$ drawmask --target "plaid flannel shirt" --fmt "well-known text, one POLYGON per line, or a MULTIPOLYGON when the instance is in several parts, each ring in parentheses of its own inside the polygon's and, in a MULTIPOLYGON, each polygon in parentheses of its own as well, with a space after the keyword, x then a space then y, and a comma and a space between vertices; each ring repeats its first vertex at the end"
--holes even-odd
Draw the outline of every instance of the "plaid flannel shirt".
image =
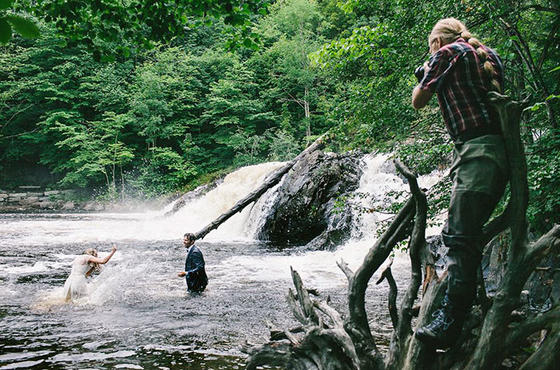
MULTIPOLYGON (((448 131, 453 140, 456 141, 462 137, 475 137, 479 134, 499 133, 499 124, 497 120, 497 115, 487 102, 486 97, 490 83, 484 74, 481 62, 474 48, 463 39, 460 38, 454 42, 444 46, 431 56, 428 69, 420 84, 421 89, 437 93, 439 105, 448 131)), ((488 59, 494 67, 499 84, 503 87, 503 65, 496 52, 484 46, 480 46, 488 53, 488 59)))

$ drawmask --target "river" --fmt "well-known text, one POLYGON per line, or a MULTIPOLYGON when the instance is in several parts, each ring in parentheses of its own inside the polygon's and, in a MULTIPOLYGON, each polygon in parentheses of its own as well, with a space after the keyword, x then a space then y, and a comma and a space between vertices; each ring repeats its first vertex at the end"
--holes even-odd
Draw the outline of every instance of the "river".
MULTIPOLYGON (((216 189, 192 201, 173 216, 163 216, 172 204, 163 209, 131 214, 89 213, 0 214, 0 369, 22 368, 108 368, 153 369, 161 368, 224 369, 243 368, 246 356, 241 350, 244 345, 265 343, 268 335, 266 320, 285 328, 297 325, 286 303, 286 292, 291 287, 290 266, 300 273, 306 286, 319 290, 323 296, 330 295, 333 306, 342 312, 346 311, 346 279, 335 263, 342 258, 355 270, 374 241, 376 224, 388 215, 370 213, 361 215, 353 238, 335 251, 303 252, 299 249, 285 250, 253 240, 261 213, 268 207, 266 198, 232 218, 197 244, 203 251, 210 283, 203 294, 194 297, 186 292, 184 279, 175 276, 183 268, 185 252, 181 243, 183 232, 198 230, 261 183, 266 175, 282 163, 270 163, 243 168, 229 175, 216 189), (110 251, 112 243, 118 247, 115 257, 89 283, 87 296, 68 304, 62 301, 62 289, 74 258, 88 248, 98 248, 101 257, 110 251)), ((381 202, 387 193, 405 188, 401 178, 382 170, 387 156, 371 156, 365 159, 365 169, 358 192, 369 192, 381 202)), ((383 284, 369 288, 367 302, 372 327, 379 341, 386 344, 392 329, 387 310, 387 286, 383 284)), ((408 280, 409 264, 404 255, 398 254, 392 269, 401 291, 408 280)), ((433 184, 439 175, 421 178, 424 187, 433 184)))

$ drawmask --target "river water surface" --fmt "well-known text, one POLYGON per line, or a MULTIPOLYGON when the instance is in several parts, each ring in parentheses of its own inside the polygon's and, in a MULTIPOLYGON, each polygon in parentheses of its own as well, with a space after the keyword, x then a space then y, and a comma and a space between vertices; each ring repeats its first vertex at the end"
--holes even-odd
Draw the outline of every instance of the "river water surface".
MULTIPOLYGON (((286 292, 291 287, 290 266, 300 273, 307 287, 318 289, 323 296, 330 295, 333 307, 346 313, 346 278, 335 264, 342 258, 355 270, 374 241, 376 223, 387 215, 375 214, 360 215, 355 238, 335 251, 302 252, 298 250, 283 250, 255 241, 252 237, 258 225, 259 214, 267 210, 267 197, 230 220, 197 244, 203 251, 210 283, 203 294, 194 296, 186 293, 184 280, 175 275, 183 269, 185 253, 181 241, 184 232, 197 231, 261 183, 264 177, 281 163, 272 163, 245 168, 232 174, 216 189, 190 203, 173 216, 164 217, 165 210, 131 214, 0 214, 0 369, 19 368, 159 368, 230 369, 243 368, 246 356, 240 349, 247 344, 261 344, 268 340, 267 320, 283 328, 297 325, 286 303, 286 292), (101 257, 108 252, 113 243, 119 248, 112 260, 89 282, 88 295, 71 303, 62 302, 62 287, 70 272, 72 260, 89 247, 98 248, 101 257)), ((379 171, 386 157, 371 157, 365 163, 366 168, 359 191, 378 194, 380 200, 385 193, 404 188, 401 178, 379 171)), ((392 329, 387 312, 387 287, 383 284, 370 288, 367 299, 372 328, 381 343, 386 343, 392 329)), ((402 291, 408 279, 409 271, 407 258, 397 255, 392 271, 402 291)), ((433 184, 434 176, 425 180, 433 184)))

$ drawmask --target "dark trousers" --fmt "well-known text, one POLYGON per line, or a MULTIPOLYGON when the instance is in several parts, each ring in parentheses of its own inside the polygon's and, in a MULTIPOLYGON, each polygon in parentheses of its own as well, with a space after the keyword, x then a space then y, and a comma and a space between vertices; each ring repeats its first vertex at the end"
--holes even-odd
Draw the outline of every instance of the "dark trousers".
MULTIPOLYGON (((506 159, 499 156, 500 150, 485 150, 483 138, 472 140, 463 146, 456 146, 456 164, 451 174, 453 182, 453 187, 448 214, 448 219, 442 234, 444 243, 449 248, 448 255, 448 281, 447 294, 448 300, 455 308, 468 310, 475 298, 478 269, 481 261, 482 251, 481 239, 483 226, 488 220, 500 199, 504 191, 507 180, 507 174, 502 164, 506 159)), ((501 148, 498 144, 493 148, 501 148)))
POLYGON ((447 223, 442 234, 444 243, 449 249, 447 256, 448 264, 448 280, 447 295, 450 302, 457 308, 469 309, 475 296, 477 279, 477 274, 481 259, 483 247, 480 242, 483 226, 488 220, 500 198, 501 194, 490 195, 485 193, 473 191, 459 191, 452 194, 447 223))

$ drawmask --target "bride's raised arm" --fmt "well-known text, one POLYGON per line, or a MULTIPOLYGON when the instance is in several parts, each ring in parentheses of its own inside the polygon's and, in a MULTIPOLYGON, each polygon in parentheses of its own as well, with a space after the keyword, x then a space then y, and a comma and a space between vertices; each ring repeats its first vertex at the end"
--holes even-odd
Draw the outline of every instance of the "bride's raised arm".
MULTIPOLYGON (((106 256, 103 258, 96 257, 92 256, 90 256, 87 262, 90 262, 100 264, 104 264, 108 262, 115 253, 117 249, 118 248, 114 245, 113 244, 111 252, 106 256)), ((91 270, 86 273, 86 277, 89 274, 91 270)))

